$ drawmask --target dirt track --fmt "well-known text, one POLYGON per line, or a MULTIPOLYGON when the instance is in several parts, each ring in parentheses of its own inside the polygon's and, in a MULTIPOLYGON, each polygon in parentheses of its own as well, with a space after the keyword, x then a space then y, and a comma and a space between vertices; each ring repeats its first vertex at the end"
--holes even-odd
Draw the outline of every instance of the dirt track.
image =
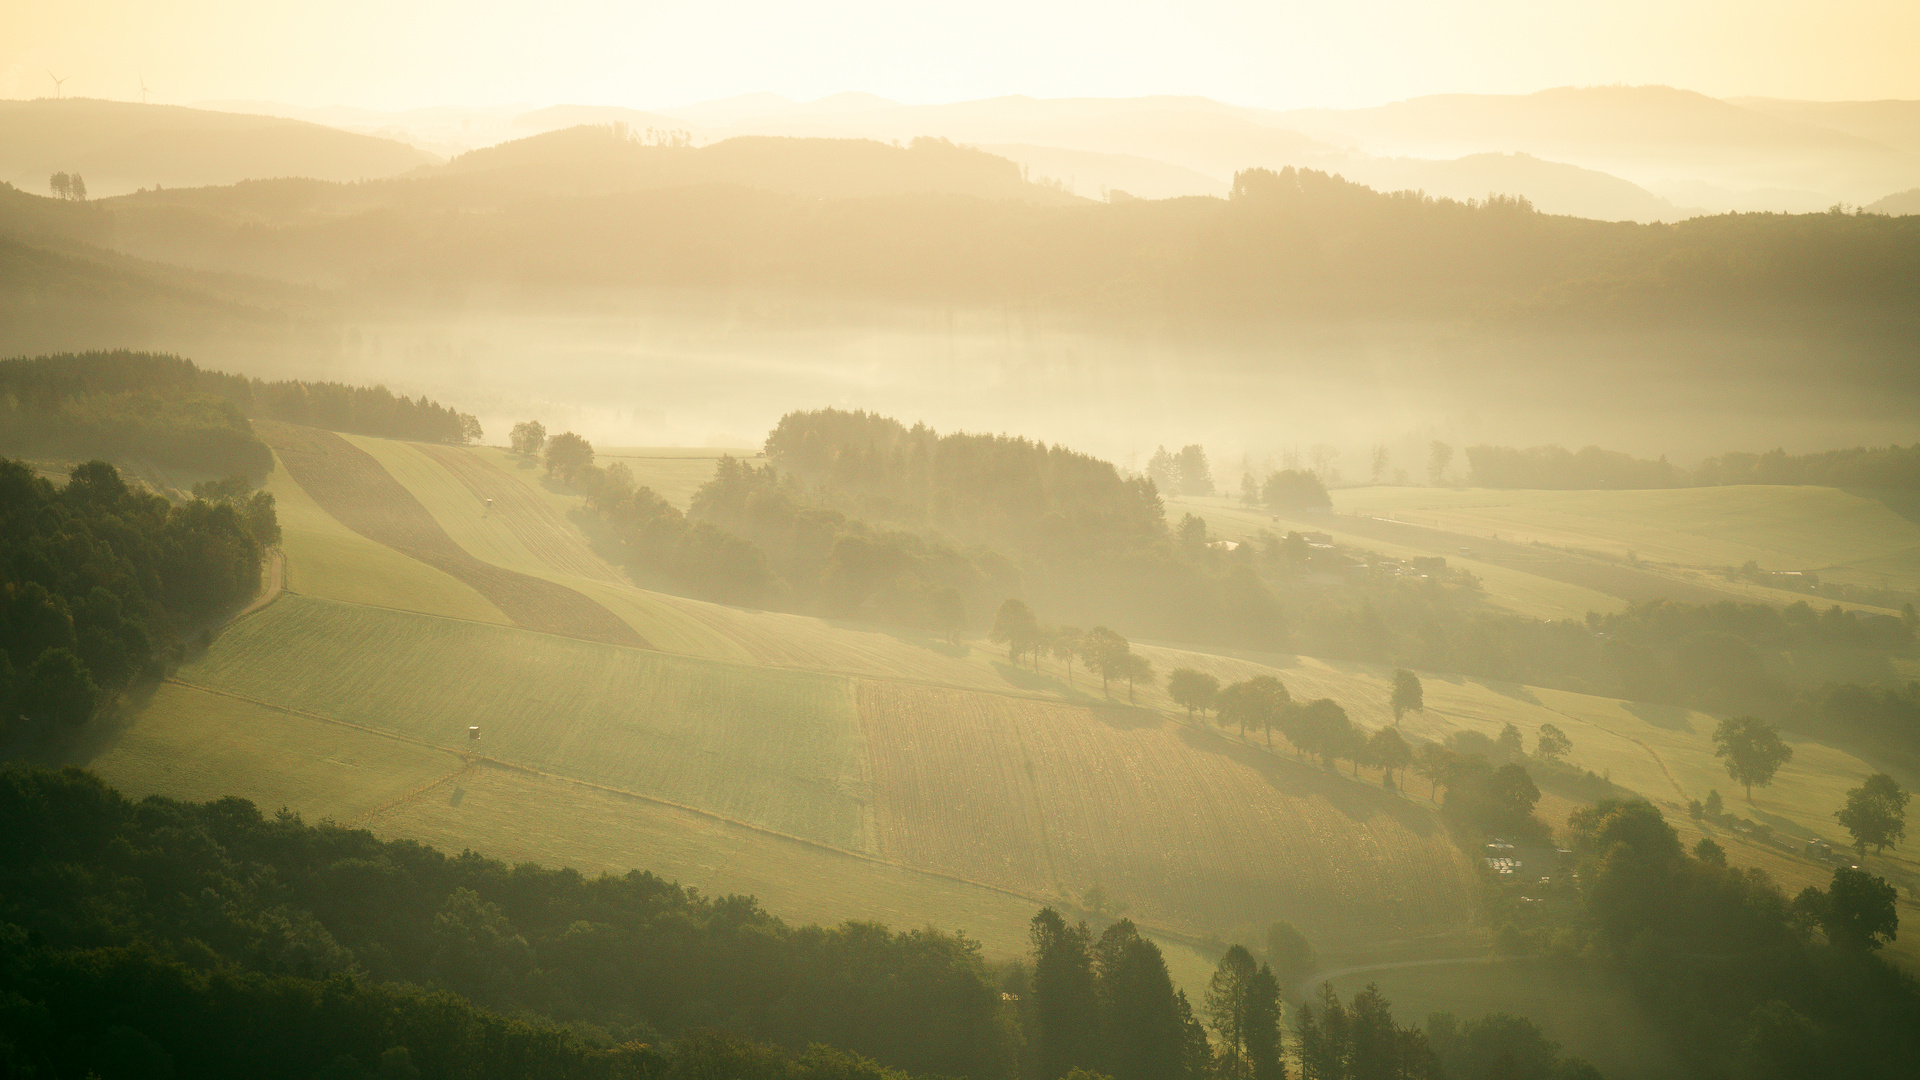
POLYGON ((422 505, 371 456, 331 432, 279 423, 255 422, 256 431, 279 455, 290 474, 321 507, 352 531, 442 571, 472 587, 521 628, 592 640, 645 647, 647 643, 627 624, 588 597, 564 586, 483 562, 456 545, 422 505))

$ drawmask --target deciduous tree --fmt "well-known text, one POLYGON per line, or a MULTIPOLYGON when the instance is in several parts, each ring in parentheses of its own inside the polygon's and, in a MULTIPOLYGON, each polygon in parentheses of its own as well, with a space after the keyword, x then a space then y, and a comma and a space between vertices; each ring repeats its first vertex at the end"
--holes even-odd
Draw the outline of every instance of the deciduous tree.
POLYGON ((1535 756, 1545 760, 1558 761, 1565 757, 1572 750, 1572 741, 1556 724, 1546 722, 1537 732, 1536 739, 1535 756))
POLYGON ((1218 677, 1189 668, 1175 668, 1168 676, 1167 688, 1169 696, 1173 701, 1187 709, 1190 721, 1197 712, 1203 712, 1213 706, 1220 689, 1218 677))
POLYGON ((1396 726, 1404 715, 1408 711, 1422 712, 1424 708, 1423 687, 1418 677, 1411 671, 1404 669, 1398 669, 1394 672, 1391 705, 1396 726))
POLYGON ((545 453, 546 471, 566 482, 572 482, 585 468, 593 463, 594 453, 592 446, 586 439, 572 432, 563 432, 547 442, 545 453))
POLYGON ((1041 633, 1038 621, 1031 609, 1022 601, 1016 598, 1008 598, 1001 604, 989 633, 989 641, 1008 646, 1008 663, 1018 663, 1018 656, 1030 651, 1040 639, 1041 633))
POLYGON ((1723 720, 1717 727, 1713 737, 1716 755, 1724 760, 1730 777, 1744 785, 1749 803, 1754 785, 1767 786, 1779 768, 1793 758, 1793 751, 1780 736, 1777 726, 1750 715, 1723 720))
POLYGON ((1876 773, 1868 778, 1861 786, 1848 791, 1845 806, 1834 814, 1839 822, 1853 836, 1855 850, 1864 855, 1868 845, 1874 846, 1877 855, 1903 838, 1906 808, 1911 796, 1902 790, 1894 779, 1886 774, 1876 773))
POLYGON ((544 427, 537 419, 516 423, 510 433, 510 447, 513 452, 530 457, 539 455, 545 446, 547 435, 544 427))

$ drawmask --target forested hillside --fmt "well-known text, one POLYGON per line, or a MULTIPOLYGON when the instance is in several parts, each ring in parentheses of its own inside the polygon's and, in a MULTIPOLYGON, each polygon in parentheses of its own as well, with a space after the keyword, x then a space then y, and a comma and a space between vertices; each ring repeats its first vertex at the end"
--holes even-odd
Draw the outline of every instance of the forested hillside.
POLYGON ((273 468, 272 454, 254 434, 248 418, 274 419, 338 431, 459 444, 481 435, 474 418, 425 399, 393 395, 387 388, 293 381, 273 382, 204 370, 182 357, 119 350, 0 360, 0 452, 55 460, 94 457, 149 460, 171 467, 218 476, 243 474, 258 482, 273 468))
MULTIPOLYGON (((987 305, 1019 300, 1127 320, 1242 323, 1467 313, 1522 325, 1641 323, 1720 325, 1734 315, 1797 324, 1849 312, 1867 334, 1911 333, 1919 222, 1876 215, 1727 215, 1668 225, 1609 223, 1543 215, 1517 198, 1465 203, 1408 192, 1384 193, 1315 170, 1245 170, 1228 197, 1057 206, 946 193, 937 184, 862 197, 814 198, 793 193, 785 180, 744 173, 721 184, 688 167, 682 185, 611 192, 607 183, 568 179, 564 138, 546 135, 555 154, 550 183, 487 214, 446 217, 491 170, 344 188, 301 181, 270 199, 270 186, 140 194, 112 203, 120 246, 145 255, 284 278, 386 290, 420 279, 538 288, 595 286, 795 289, 805 293, 987 305)), ((526 175, 544 159, 529 147, 501 158, 526 175)), ((692 156, 720 151, 640 147, 631 153, 692 156)))

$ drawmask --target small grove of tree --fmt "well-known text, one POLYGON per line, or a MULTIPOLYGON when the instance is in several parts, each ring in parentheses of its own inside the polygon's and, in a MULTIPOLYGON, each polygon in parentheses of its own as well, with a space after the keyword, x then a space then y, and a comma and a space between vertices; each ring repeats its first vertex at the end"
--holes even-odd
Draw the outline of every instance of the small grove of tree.
POLYGON ((1542 725, 1536 735, 1535 756, 1546 761, 1559 761, 1572 751, 1572 740, 1556 725, 1550 722, 1542 725))
POLYGON ((1742 716, 1721 721, 1713 735, 1716 756, 1723 759, 1730 777, 1745 787, 1748 803, 1752 802, 1752 788, 1757 785, 1767 787, 1780 767, 1792 759, 1793 751, 1780 736, 1777 726, 1752 716, 1742 716))
POLYGON ((511 450, 518 454, 529 457, 537 457, 545 446, 547 434, 543 424, 536 420, 517 422, 510 431, 509 442, 511 450))
POLYGON ((1900 788, 1895 780, 1886 774, 1876 773, 1868 778, 1863 784, 1847 793, 1845 805, 1834 815, 1853 838, 1855 850, 1864 856, 1867 846, 1872 845, 1877 855, 1904 838, 1906 809, 1911 796, 1900 788))
POLYGON ((594 452, 590 443, 584 438, 572 432, 562 432, 547 441, 544 456, 546 471, 564 482, 571 483, 578 479, 582 471, 593 464, 594 452))
POLYGON ((1069 924, 1051 907, 1036 913, 1029 926, 1034 958, 1029 991, 1022 1012, 1027 1030, 1031 1075, 1053 1080, 1068 1077, 1102 1075, 1118 1080, 1202 1080, 1207 1074, 1208 1043, 1183 992, 1175 990, 1160 950, 1125 918, 1109 926, 1096 942, 1085 923, 1069 924))
POLYGON ((1315 951, 1306 937, 1289 922, 1278 921, 1270 925, 1267 936, 1266 958, 1282 985, 1283 990, 1295 985, 1313 973, 1318 963, 1315 951))
POLYGON ((1898 924, 1897 889, 1886 881, 1865 871, 1850 867, 1836 868, 1828 891, 1809 886, 1794 899, 1793 909, 1804 921, 1819 926, 1832 945, 1863 952, 1873 952, 1896 937, 1898 924))
POLYGON ((49 186, 54 195, 60 199, 74 201, 86 201, 88 196, 86 183, 80 173, 56 172, 51 175, 49 186))
POLYGON ((1210 1026, 1217 1037, 1218 1074, 1234 1080, 1284 1080, 1283 1045, 1280 1024, 1283 1012, 1279 984, 1269 964, 1258 964, 1246 947, 1236 944, 1227 949, 1210 981, 1205 1002, 1210 1026))
POLYGON ((1331 499, 1321 478, 1312 471, 1290 469, 1271 472, 1260 485, 1261 502, 1268 508, 1278 513, 1331 509, 1331 499))
POLYGON ((1357 761, 1365 742, 1341 705, 1323 697, 1287 711, 1285 733, 1298 752, 1311 753, 1328 762, 1344 759, 1357 761))
POLYGON ((1281 724, 1291 706, 1290 693, 1282 682, 1275 677, 1262 675, 1229 685, 1220 690, 1217 697, 1217 719, 1222 726, 1237 725, 1243 741, 1249 729, 1263 731, 1270 748, 1272 730, 1281 724))
POLYGON ((1197 712, 1202 713, 1213 707, 1221 688, 1220 680, 1213 675, 1189 668, 1176 668, 1169 673, 1167 681, 1167 693, 1176 704, 1186 708, 1190 722, 1197 712))
POLYGON ((1420 712, 1424 710, 1424 695, 1422 683, 1413 672, 1405 669, 1397 669, 1393 674, 1393 685, 1391 705, 1396 726, 1407 711, 1420 712))

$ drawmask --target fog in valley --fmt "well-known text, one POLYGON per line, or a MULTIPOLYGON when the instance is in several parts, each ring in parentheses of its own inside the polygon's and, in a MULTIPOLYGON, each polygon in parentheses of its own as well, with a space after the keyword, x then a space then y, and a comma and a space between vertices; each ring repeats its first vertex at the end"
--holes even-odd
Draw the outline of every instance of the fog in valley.
POLYGON ((1905 826, 1920 766, 1920 12, 1903 3, 1245 4, 704 5, 355 3, 323 9, 84 0, 0 11, 0 1076, 672 1080, 1732 1080, 1908 1077, 1920 1051, 1920 864, 1905 826))

